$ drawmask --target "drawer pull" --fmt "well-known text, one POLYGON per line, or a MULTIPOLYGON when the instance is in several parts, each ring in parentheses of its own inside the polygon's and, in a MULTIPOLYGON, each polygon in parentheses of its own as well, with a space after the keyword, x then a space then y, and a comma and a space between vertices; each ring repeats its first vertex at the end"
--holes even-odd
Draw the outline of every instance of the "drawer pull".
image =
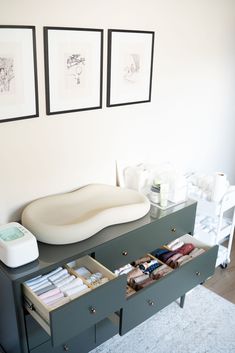
POLYGON ((148 300, 149 307, 150 306, 154 306, 155 305, 154 301, 150 300, 148 300))
POLYGON ((63 347, 64 352, 65 351, 69 351, 69 347, 66 343, 63 347))
POLYGON ((27 308, 31 311, 35 311, 35 307, 34 307, 33 303, 32 303, 28 300, 25 298, 24 301, 27 308))
POLYGON ((90 313, 92 314, 96 314, 96 309, 94 307, 90 307, 90 313))
POLYGON ((171 231, 175 233, 176 232, 176 228, 174 227, 170 229, 172 230, 171 231))
POLYGON ((200 276, 201 274, 198 270, 196 273, 197 276, 200 276))
POLYGON ((127 256, 128 255, 128 251, 123 251, 122 254, 123 256, 127 256))

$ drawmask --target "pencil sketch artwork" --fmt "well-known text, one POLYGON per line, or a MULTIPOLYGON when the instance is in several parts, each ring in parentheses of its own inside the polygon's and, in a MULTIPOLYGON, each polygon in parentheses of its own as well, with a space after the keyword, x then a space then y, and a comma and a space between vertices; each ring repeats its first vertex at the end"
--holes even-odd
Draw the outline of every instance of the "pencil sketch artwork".
POLYGON ((124 73, 123 77, 125 81, 133 83, 137 82, 140 70, 140 55, 138 54, 132 53, 132 54, 127 55, 124 69, 124 73))
POLYGON ((11 91, 12 80, 14 79, 14 63, 13 58, 5 57, 0 57, 0 93, 7 93, 11 91))
POLYGON ((67 75, 71 78, 72 78, 73 83, 77 86, 81 84, 81 76, 83 72, 85 63, 85 57, 84 57, 80 54, 73 54, 68 56, 67 57, 66 63, 67 75))

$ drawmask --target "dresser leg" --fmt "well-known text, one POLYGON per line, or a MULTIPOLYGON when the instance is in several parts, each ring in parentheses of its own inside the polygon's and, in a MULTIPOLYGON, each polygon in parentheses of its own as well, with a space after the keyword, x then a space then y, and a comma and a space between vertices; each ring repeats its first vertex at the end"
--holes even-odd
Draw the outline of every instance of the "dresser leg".
POLYGON ((184 306, 184 305, 186 294, 184 294, 184 295, 180 297, 180 307, 183 308, 184 306))

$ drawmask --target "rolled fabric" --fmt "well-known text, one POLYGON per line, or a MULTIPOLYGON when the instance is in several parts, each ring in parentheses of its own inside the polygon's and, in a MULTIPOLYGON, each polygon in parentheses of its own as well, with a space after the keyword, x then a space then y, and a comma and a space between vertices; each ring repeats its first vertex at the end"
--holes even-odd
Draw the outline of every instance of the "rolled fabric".
POLYGON ((156 257, 159 258, 160 258, 160 256, 169 252, 169 250, 165 248, 159 248, 155 250, 151 253, 151 254, 156 257))
POLYGON ((181 248, 177 249, 177 252, 181 253, 183 255, 187 255, 193 250, 194 250, 195 247, 194 244, 190 243, 185 243, 181 248))
POLYGON ((62 269, 62 267, 58 267, 58 268, 52 271, 47 274, 38 276, 25 282, 30 288, 34 286, 39 285, 46 281, 47 279, 48 281, 48 277, 53 275, 61 271, 62 269))
POLYGON ((64 292, 72 288, 82 286, 84 284, 82 280, 83 279, 77 278, 74 279, 69 283, 65 285, 60 287, 60 289, 63 293, 64 292))
POLYGON ((172 268, 171 268, 167 266, 167 268, 161 269, 159 272, 152 276, 153 279, 157 280, 163 277, 169 273, 172 272, 172 268))
POLYGON ((85 267, 79 267, 73 270, 81 276, 85 278, 87 278, 93 274, 85 267))
POLYGON ((149 275, 147 274, 143 274, 140 276, 136 277, 132 279, 131 280, 131 285, 132 283, 136 284, 139 284, 143 282, 148 278, 149 278, 149 275))
POLYGON ((180 248, 184 245, 184 242, 183 241, 179 241, 177 242, 170 247, 168 246, 170 245, 167 245, 170 250, 172 251, 176 250, 180 248))
POLYGON ((67 289, 64 293, 65 296, 70 296, 76 294, 85 290, 89 290, 88 286, 84 284, 83 285, 74 287, 74 288, 67 289))
POLYGON ((166 245, 168 249, 169 247, 171 250, 171 247, 175 245, 175 244, 179 242, 179 241, 180 240, 176 239, 170 242, 166 245))
POLYGON ((177 253, 175 254, 166 261, 166 263, 169 267, 170 266, 174 268, 174 264, 179 258, 183 256, 181 253, 177 253), (173 267, 172 265, 173 263, 173 267))
POLYGON ((162 264, 161 266, 156 269, 151 273, 151 277, 152 277, 160 271, 166 268, 170 268, 165 264, 162 264))
POLYGON ((48 305, 52 304, 59 299, 64 297, 64 294, 60 292, 61 293, 58 293, 54 295, 47 298, 42 299, 43 303, 47 304, 48 305))
POLYGON ((66 269, 61 269, 63 270, 59 271, 56 273, 48 277, 49 279, 52 283, 57 280, 61 277, 68 274, 68 270, 66 269))
POLYGON ((31 290, 33 290, 35 293, 35 291, 43 288, 49 285, 51 285, 51 283, 52 282, 48 281, 48 279, 45 279, 45 280, 38 284, 33 284, 35 285, 30 286, 31 290))
POLYGON ((153 279, 149 277, 148 279, 147 279, 143 282, 137 285, 136 288, 138 290, 142 289, 151 284, 154 283, 154 279, 153 279))
POLYGON ((52 282, 55 284, 56 284, 70 277, 71 277, 70 273, 68 273, 63 275, 57 279, 52 282))
POLYGON ((93 274, 89 277, 87 278, 86 279, 89 284, 91 284, 99 280, 103 277, 102 273, 98 272, 93 274))
POLYGON ((166 262, 169 258, 178 253, 178 250, 174 250, 176 251, 168 251, 168 253, 165 253, 159 256, 159 258, 162 262, 166 262))
POLYGON ((64 285, 68 284, 73 281, 76 277, 73 275, 69 275, 69 277, 68 277, 63 280, 56 282, 58 281, 54 282, 54 284, 55 286, 61 288, 59 287, 63 287, 64 285))
POLYGON ((133 262, 132 263, 133 266, 136 266, 146 262, 149 262, 153 259, 149 256, 144 256, 146 257, 143 257, 139 259, 138 259, 133 262))
POLYGON ((191 258, 190 255, 185 255, 181 257, 175 262, 175 266, 174 268, 180 267, 181 266, 187 262, 191 260, 192 260, 192 256, 191 258))
POLYGON ((50 272, 43 276, 47 278, 54 275, 64 269, 62 267, 58 267, 58 268, 50 272))
POLYGON ((56 288, 54 284, 52 284, 49 282, 51 284, 46 287, 39 289, 34 292, 37 296, 41 296, 40 295, 49 291, 56 288))
POLYGON ((59 288, 55 288, 53 289, 48 291, 40 295, 39 296, 40 299, 43 300, 47 298, 58 294, 62 292, 60 290, 59 288))
POLYGON ((192 257, 193 257, 193 258, 198 256, 205 252, 206 251, 202 248, 196 248, 188 254, 192 257))
POLYGON ((153 265, 157 264, 159 262, 156 260, 152 260, 149 262, 145 262, 140 264, 139 267, 142 271, 146 270, 153 265))
POLYGON ((161 266, 161 264, 157 262, 153 264, 147 268, 144 272, 145 273, 151 274, 154 270, 161 266))
POLYGON ((70 274, 69 273, 65 273, 63 274, 59 277, 58 278, 58 279, 52 281, 53 283, 54 284, 55 284, 61 281, 70 277, 70 274))
POLYGON ((36 282, 42 278, 42 275, 38 275, 40 276, 37 276, 33 278, 26 281, 24 282, 28 285, 29 285, 33 282, 36 282))
POLYGON ((119 276, 120 275, 129 273, 130 271, 134 269, 134 267, 130 264, 128 264, 114 271, 115 275, 119 276))
POLYGON ((130 271, 127 275, 127 280, 128 282, 133 278, 137 277, 143 274, 144 273, 140 270, 142 269, 136 268, 134 270, 130 271))
POLYGON ((110 280, 106 277, 105 277, 101 278, 101 279, 96 281, 93 283, 92 284, 92 288, 95 288, 103 284, 108 282, 110 280))

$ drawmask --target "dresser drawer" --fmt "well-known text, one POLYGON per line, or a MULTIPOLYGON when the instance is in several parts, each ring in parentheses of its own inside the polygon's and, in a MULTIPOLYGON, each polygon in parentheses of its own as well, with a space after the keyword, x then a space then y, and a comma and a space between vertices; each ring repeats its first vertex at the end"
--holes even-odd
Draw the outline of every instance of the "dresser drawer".
POLYGON ((113 273, 88 255, 78 260, 77 264, 88 268, 93 272, 99 272, 109 279, 107 282, 94 289, 93 288, 89 291, 82 295, 65 303, 65 304, 52 309, 52 308, 44 304, 42 300, 31 290, 27 284, 23 284, 23 290, 25 298, 26 308, 30 314, 43 328, 51 338, 51 342, 53 346, 57 346, 84 331, 122 307, 125 300, 125 290, 126 280, 125 276, 116 277, 113 273))
POLYGON ((79 335, 72 339, 64 341, 63 343, 56 347, 52 347, 51 343, 50 341, 46 342, 31 350, 30 349, 30 353, 65 353, 66 351, 70 353, 86 353, 93 349, 96 345, 95 340, 95 327, 92 327, 84 331, 79 335))
POLYGON ((217 254, 218 250, 218 246, 216 246, 209 248, 200 242, 193 239, 193 237, 186 235, 180 239, 193 243, 197 246, 204 248, 207 251, 202 254, 166 275, 166 276, 158 280, 154 283, 134 294, 126 300, 125 304, 121 313, 121 325, 120 334, 124 334, 178 298, 197 285, 203 282, 214 273, 217 254))
POLYGON ((40 325, 35 321, 31 315, 26 315, 25 318, 25 325, 27 334, 27 338, 29 350, 31 350, 36 347, 47 341, 50 341, 50 337, 40 325))
MULTIPOLYGON (((164 216, 156 221, 128 233, 116 239, 106 243, 95 249, 95 258, 110 269, 113 270, 135 260, 137 257, 141 257, 145 253, 150 252, 154 249, 187 233, 192 233, 194 228, 196 205, 193 204, 171 214, 164 216)), ((164 211, 162 211, 163 215, 164 211)))

